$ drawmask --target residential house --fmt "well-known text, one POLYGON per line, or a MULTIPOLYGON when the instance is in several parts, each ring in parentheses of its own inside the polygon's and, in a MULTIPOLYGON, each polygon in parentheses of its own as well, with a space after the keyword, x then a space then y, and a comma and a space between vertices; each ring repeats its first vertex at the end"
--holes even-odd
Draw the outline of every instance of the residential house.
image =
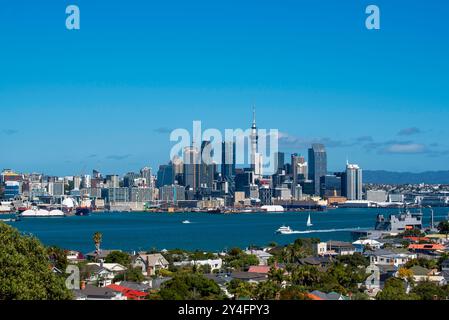
POLYGON ((432 270, 416 265, 409 269, 413 274, 413 279, 415 283, 421 282, 428 281, 435 283, 439 285, 443 285, 446 284, 446 280, 444 276, 439 272, 436 270, 432 270))
POLYGON ((417 254, 405 252, 401 253, 397 253, 393 251, 384 249, 380 249, 375 251, 366 253, 367 256, 369 256, 371 264, 380 265, 389 265, 393 266, 398 267, 405 265, 409 261, 417 258, 417 254))
POLYGON ((298 263, 301 265, 305 265, 314 266, 324 271, 325 270, 330 266, 333 260, 332 256, 311 256, 313 257, 308 257, 300 259, 299 259, 298 263))
POLYGON ((132 264, 133 268, 141 268, 143 275, 148 276, 152 276, 156 275, 156 272, 163 269, 168 269, 170 263, 165 259, 163 255, 159 253, 153 254, 140 253, 134 256, 132 260, 132 264))
POLYGON ((197 267, 199 266, 203 266, 208 265, 211 267, 211 271, 218 270, 222 269, 223 264, 223 260, 220 258, 216 259, 198 260, 189 260, 178 262, 174 262, 174 266, 180 267, 185 266, 191 266, 196 265, 197 267))
POLYGON ((427 243, 425 244, 410 244, 408 248, 410 250, 414 252, 422 253, 426 254, 429 253, 443 252, 446 248, 444 245, 440 244, 427 243))
POLYGON ((355 251, 359 253, 363 253, 365 250, 366 249, 372 249, 376 250, 381 248, 383 244, 378 241, 373 239, 360 239, 356 241, 351 244, 355 247, 355 251))
POLYGON ((71 251, 67 251, 66 254, 67 260, 71 263, 77 263, 80 261, 84 261, 85 259, 85 258, 81 252, 70 250, 71 251))
POLYGON ((120 292, 118 292, 106 287, 98 287, 90 285, 87 285, 80 290, 74 290, 74 295, 76 300, 127 300, 127 297, 120 292))
POLYGON ((322 292, 318 290, 316 290, 309 293, 316 297, 320 298, 322 300, 349 300, 349 298, 339 293, 334 292, 326 293, 322 292))
POLYGON ((350 242, 336 241, 328 241, 327 244, 327 250, 330 254, 334 253, 338 255, 351 255, 355 253, 355 247, 350 242))
POLYGON ((248 272, 251 273, 268 274, 270 272, 271 268, 270 266, 250 266, 248 272))
POLYGON ((126 267, 119 264, 113 263, 108 264, 102 263, 88 263, 84 271, 87 275, 85 279, 89 284, 96 284, 101 287, 104 287, 112 284, 114 278, 118 275, 126 271, 126 267))
POLYGON ((267 266, 269 263, 270 258, 274 257, 273 256, 273 255, 264 250, 249 249, 251 250, 246 250, 245 253, 250 255, 254 255, 258 258, 259 262, 259 265, 263 266, 267 266))
POLYGON ((108 255, 112 252, 115 251, 120 251, 121 253, 121 250, 101 250, 98 253, 95 251, 90 252, 85 255, 86 259, 90 261, 101 260, 105 260, 108 255))
POLYGON ((147 283, 141 283, 129 281, 120 281, 122 282, 118 282, 117 284, 123 287, 125 287, 134 290, 144 292, 149 292, 151 288, 151 285, 147 283))
POLYGON ((136 290, 119 285, 115 284, 112 284, 107 286, 107 288, 111 289, 116 292, 120 293, 128 299, 126 300, 144 300, 148 297, 148 293, 141 291, 136 290))

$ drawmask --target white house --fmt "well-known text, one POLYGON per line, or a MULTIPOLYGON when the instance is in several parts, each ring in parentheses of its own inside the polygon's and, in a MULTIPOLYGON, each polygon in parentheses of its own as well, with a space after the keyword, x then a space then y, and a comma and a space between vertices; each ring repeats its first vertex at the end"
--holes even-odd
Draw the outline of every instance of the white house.
POLYGON ((143 275, 148 276, 152 276, 156 274, 156 272, 162 269, 168 269, 169 263, 160 253, 151 254, 140 253, 133 257, 132 264, 133 268, 141 268, 143 275))
POLYGON ((246 254, 253 255, 257 256, 257 257, 259 261, 259 265, 263 265, 264 266, 268 265, 268 263, 269 259, 273 257, 271 254, 263 250, 255 250, 251 249, 245 251, 246 254))
POLYGON ((371 264, 380 265, 392 265, 396 267, 400 267, 404 265, 409 261, 417 258, 417 254, 411 253, 397 253, 387 250, 381 249, 373 252, 369 254, 371 264))
POLYGON ((188 261, 176 262, 175 261, 174 266, 194 266, 192 265, 201 266, 210 265, 211 269, 211 271, 217 270, 221 270, 223 265, 223 260, 220 258, 216 259, 200 260, 192 260, 188 261))

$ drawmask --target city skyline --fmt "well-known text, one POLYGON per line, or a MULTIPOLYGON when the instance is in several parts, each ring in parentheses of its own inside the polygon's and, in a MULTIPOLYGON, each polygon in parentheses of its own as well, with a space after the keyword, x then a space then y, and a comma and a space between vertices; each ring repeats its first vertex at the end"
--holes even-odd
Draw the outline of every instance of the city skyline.
POLYGON ((436 1, 408 7, 382 0, 376 2, 382 10, 382 29, 372 33, 364 27, 366 3, 326 0, 321 5, 287 1, 281 5, 270 1, 258 2, 249 1, 238 5, 238 11, 232 3, 198 1, 194 3, 149 4, 141 0, 135 3, 142 10, 101 1, 93 3, 77 1, 81 11, 81 29, 73 33, 65 29, 65 3, 51 5, 22 1, 5 4, 0 12, 0 35, 6 46, 0 53, 0 106, 8 115, 0 130, 0 166, 26 172, 38 171, 56 175, 82 174, 96 167, 103 172, 128 172, 147 165, 155 169, 169 160, 169 131, 178 128, 190 129, 192 121, 201 120, 207 128, 248 128, 251 123, 251 108, 257 106, 258 127, 281 131, 280 151, 305 155, 311 143, 322 143, 327 147, 329 171, 341 171, 347 158, 365 169, 419 172, 430 170, 447 170, 449 146, 441 137, 448 136, 449 101, 447 76, 449 69, 448 33, 443 8, 449 4, 436 1), (438 3, 440 10, 434 10, 433 3, 438 3))

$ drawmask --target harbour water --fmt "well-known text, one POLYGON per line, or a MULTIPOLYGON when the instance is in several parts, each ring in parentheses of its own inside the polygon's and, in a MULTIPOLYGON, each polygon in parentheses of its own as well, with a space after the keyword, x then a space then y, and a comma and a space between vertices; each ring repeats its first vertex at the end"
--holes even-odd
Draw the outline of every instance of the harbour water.
MULTIPOLYGON (((380 213, 385 215, 398 213, 398 209, 346 209, 342 208, 320 212, 310 212, 313 226, 308 228, 306 224, 309 212, 231 214, 183 213, 141 213, 137 212, 109 213, 94 213, 89 216, 80 216, 45 218, 25 218, 17 222, 6 222, 23 232, 34 235, 47 245, 55 245, 67 249, 79 250, 84 253, 94 250, 92 239, 93 233, 98 231, 103 234, 102 249, 120 249, 126 251, 137 251, 155 248, 159 250, 179 248, 190 250, 220 251, 232 247, 239 247, 244 248, 250 245, 265 246, 272 242, 280 244, 288 244, 299 238, 319 238, 324 241, 331 240, 351 241, 351 230, 358 229, 370 229, 374 227, 376 215, 380 213), (299 232, 289 235, 281 235, 274 232, 282 225, 290 226, 294 230, 299 232), (190 224, 181 223, 185 220, 190 220, 190 224)), ((434 215, 436 223, 447 217, 449 208, 434 208, 434 215)), ((424 226, 430 226, 430 209, 424 209, 424 226)))

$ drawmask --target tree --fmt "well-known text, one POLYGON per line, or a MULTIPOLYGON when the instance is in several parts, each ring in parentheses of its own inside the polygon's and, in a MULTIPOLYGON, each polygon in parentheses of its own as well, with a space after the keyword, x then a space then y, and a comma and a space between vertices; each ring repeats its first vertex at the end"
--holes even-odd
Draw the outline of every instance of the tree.
POLYGON ((398 270, 398 278, 399 278, 408 282, 412 282, 413 278, 413 272, 409 269, 407 267, 403 267, 398 270))
POLYGON ((280 291, 280 297, 279 295, 280 300, 309 300, 311 299, 307 296, 307 292, 303 287, 297 286, 290 286, 280 291))
POLYGON ((338 256, 338 261, 344 264, 346 264, 352 267, 356 268, 360 266, 365 268, 369 266, 370 263, 368 258, 363 255, 359 253, 355 253, 352 255, 348 255, 338 256))
POLYGON ((408 296, 406 292, 405 283, 404 281, 398 278, 391 277, 393 278, 389 278, 386 282, 383 290, 377 294, 376 299, 379 300, 411 300, 412 297, 408 296))
POLYGON ((239 279, 233 279, 228 283, 227 288, 228 291, 235 296, 236 299, 245 298, 250 298, 254 296, 255 285, 252 284, 248 282, 243 281, 239 279))
POLYGON ((413 259, 411 260, 406 263, 404 267, 410 269, 408 268, 412 268, 414 266, 420 266, 429 269, 433 269, 438 267, 438 262, 435 260, 428 259, 420 257, 421 258, 413 259))
POLYGON ((416 295, 420 300, 442 300, 447 298, 447 294, 443 288, 442 288, 436 284, 426 281, 422 282, 421 282, 417 285, 411 290, 411 293, 416 295))
POLYGON ((446 235, 446 239, 448 239, 449 231, 449 221, 441 221, 437 227, 440 233, 440 234, 444 234, 446 235))
POLYGON ((259 264, 259 261, 256 255, 247 254, 240 249, 238 248, 232 248, 228 253, 228 254, 225 259, 226 264, 230 267, 239 270, 244 270, 249 268, 250 266, 259 264))
POLYGON ((130 265, 131 261, 131 260, 130 256, 127 253, 119 251, 112 251, 112 252, 108 254, 105 260, 106 263, 116 263, 126 266, 130 265))
POLYGON ((292 271, 291 278, 292 283, 296 285, 307 287, 312 287, 318 283, 319 283, 321 278, 321 274, 317 268, 313 266, 301 266, 297 268, 296 268, 292 271))
POLYGON ((177 275, 176 275, 170 280, 163 284, 159 294, 163 300, 219 300, 225 298, 217 284, 212 280, 206 278, 199 274, 192 274, 182 273, 177 275))
POLYGON ((95 232, 93 236, 93 241, 96 249, 96 253, 99 254, 101 250, 100 251, 100 247, 102 240, 102 234, 99 232, 95 232))
POLYGON ((138 283, 142 282, 146 279, 145 278, 140 268, 130 268, 123 273, 119 274, 114 278, 114 282, 125 281, 138 282, 138 283))
POLYGON ((0 224, 0 300, 65 300, 72 299, 72 293, 66 288, 64 277, 59 276, 52 271, 47 249, 36 238, 20 234, 19 231, 1 222, 0 224))
POLYGON ((258 300, 273 300, 277 299, 279 293, 281 288, 279 285, 269 280, 268 281, 260 282, 255 289, 255 298, 258 300))
POLYGON ((269 280, 270 280, 278 284, 282 284, 282 283, 284 280, 284 271, 281 269, 275 269, 277 268, 272 267, 269 272, 268 275, 269 280))
POLYGON ((67 256, 65 250, 62 249, 55 246, 52 246, 47 248, 47 253, 51 263, 52 263, 53 267, 54 267, 63 272, 65 272, 66 268, 67 268, 68 264, 67 256))

